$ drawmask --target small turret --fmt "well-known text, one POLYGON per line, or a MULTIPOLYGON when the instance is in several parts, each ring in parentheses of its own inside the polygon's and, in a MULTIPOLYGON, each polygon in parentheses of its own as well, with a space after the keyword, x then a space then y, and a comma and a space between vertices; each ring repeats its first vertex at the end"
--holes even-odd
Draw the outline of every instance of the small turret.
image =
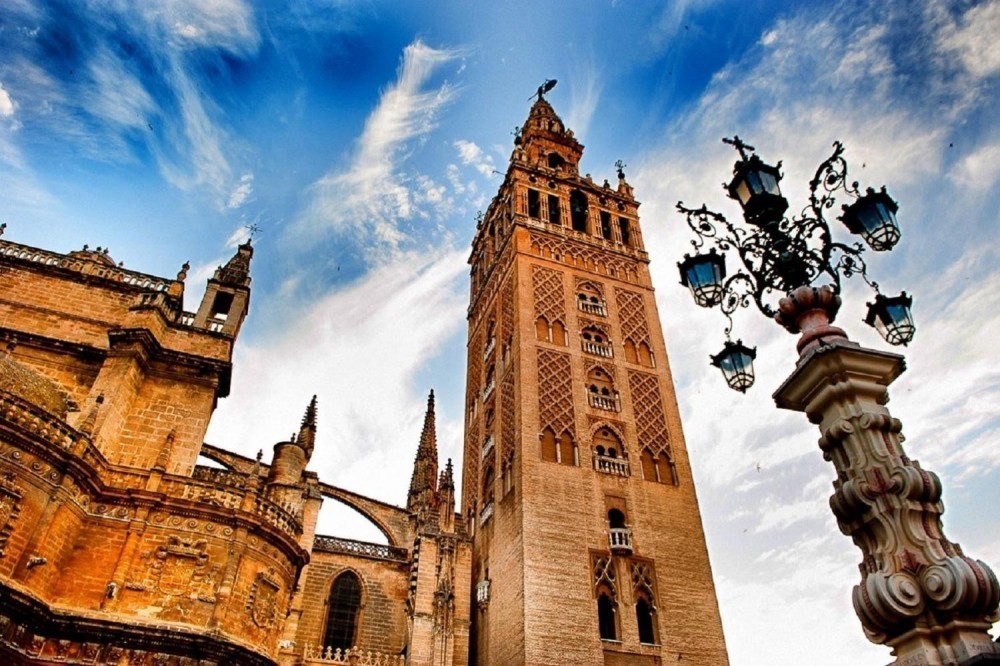
POLYGON ((434 503, 438 478, 434 392, 431 390, 428 399, 423 428, 419 446, 416 454, 407 501, 407 509, 411 511, 432 506, 434 503))
POLYGON ((293 486, 300 483, 304 470, 311 457, 315 441, 316 425, 317 399, 314 395, 305 411, 298 434, 293 436, 287 441, 280 442, 274 445, 274 453, 267 479, 267 486, 293 486))
POLYGON ((208 280, 205 294, 193 321, 195 327, 236 336, 248 312, 251 279, 249 273, 250 262, 253 255, 252 244, 248 241, 239 246, 236 253, 224 266, 217 268, 212 278, 208 280))

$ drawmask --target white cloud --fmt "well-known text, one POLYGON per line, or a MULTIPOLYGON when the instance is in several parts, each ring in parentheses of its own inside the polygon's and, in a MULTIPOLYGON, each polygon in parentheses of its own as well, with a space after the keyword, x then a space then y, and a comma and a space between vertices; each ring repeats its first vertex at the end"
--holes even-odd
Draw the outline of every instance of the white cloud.
POLYGON ((581 136, 586 134, 601 95, 602 85, 595 67, 591 66, 585 68, 584 72, 575 72, 570 81, 570 106, 566 118, 566 126, 576 134, 581 136))
POLYGON ((457 149, 460 159, 464 165, 471 165, 484 176, 488 178, 492 176, 495 166, 492 156, 488 155, 476 144, 470 141, 459 139, 452 144, 457 149))
POLYGON ((0 117, 9 118, 13 116, 15 111, 15 104, 8 91, 4 88, 2 83, 0 83, 0 117))
POLYGON ((366 245, 370 258, 383 257, 399 248, 407 236, 398 224, 417 213, 408 177, 401 173, 400 166, 407 156, 403 151, 408 144, 425 136, 435 127, 439 111, 454 98, 457 89, 447 82, 429 89, 425 87, 438 68, 461 54, 459 50, 435 49, 418 40, 405 48, 396 81, 384 90, 377 105, 368 118, 348 168, 331 170, 311 187, 311 201, 299 221, 299 227, 315 232, 326 229, 339 233, 351 232, 366 245))
POLYGON ((232 209, 238 208, 246 202, 252 193, 253 189, 253 183, 254 177, 252 173, 246 172, 240 178, 237 184, 231 191, 227 205, 227 208, 232 209))
POLYGON ((1000 41, 996 38, 1000 33, 1000 3, 994 0, 971 6, 962 16, 958 22, 949 22, 939 34, 940 44, 944 49, 956 53, 967 70, 976 77, 983 78, 1000 72, 1000 41))
MULTIPOLYGON (((273 339, 240 342, 234 362, 233 395, 218 406, 207 440, 250 455, 288 436, 296 428, 307 400, 314 393, 319 395, 319 422, 317 447, 310 467, 324 479, 397 504, 403 500, 423 415, 427 386, 414 386, 415 375, 441 348, 445 340, 463 325, 466 294, 463 281, 466 266, 464 251, 449 251, 430 256, 407 252, 372 271, 361 280, 316 299, 273 339)), ((447 414, 439 412, 439 432, 449 451, 457 451, 455 425, 447 426, 447 414)))
POLYGON ((950 175, 953 180, 957 185, 982 192, 992 189, 1000 176, 1000 143, 991 143, 978 146, 970 153, 962 158, 950 175))
POLYGON ((88 69, 92 85, 85 87, 83 104, 89 113, 120 127, 133 129, 140 128, 146 130, 149 116, 155 111, 155 102, 140 81, 127 67, 123 61, 115 56, 106 48, 101 48, 91 56, 88 69))

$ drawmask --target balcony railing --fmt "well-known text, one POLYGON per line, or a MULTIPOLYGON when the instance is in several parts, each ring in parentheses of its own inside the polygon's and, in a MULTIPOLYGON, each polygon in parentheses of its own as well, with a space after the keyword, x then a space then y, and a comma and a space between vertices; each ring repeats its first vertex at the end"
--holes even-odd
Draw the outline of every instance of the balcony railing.
POLYGON ((206 322, 206 326, 209 331, 216 332, 222 332, 224 328, 226 323, 226 319, 211 318, 206 322))
POLYGON ((493 449, 495 444, 495 439, 494 434, 491 433, 484 442, 482 449, 481 457, 484 461, 489 456, 493 449))
POLYGON ((590 406, 603 410, 616 412, 620 411, 619 400, 617 396, 613 397, 604 396, 593 393, 588 393, 588 398, 590 406))
POLYGON ((578 300, 578 308, 582 311, 589 314, 605 317, 607 316, 606 307, 604 303, 594 303, 583 300, 578 300))
POLYGON ((489 520, 492 516, 494 512, 494 504, 492 500, 484 506, 480 512, 480 526, 484 526, 489 520))
POLYGON ((609 543, 611 551, 616 553, 629 554, 633 551, 632 542, 632 536, 630 528, 615 528, 613 527, 609 529, 609 543))
POLYGON ((484 607, 489 603, 490 589, 490 580, 482 580, 476 584, 476 599, 477 603, 480 607, 484 607))
POLYGON ((401 548, 389 545, 372 543, 325 535, 315 535, 313 550, 327 552, 341 553, 374 559, 404 562, 408 560, 408 552, 405 548, 401 548))
POLYGON ((483 360, 486 361, 494 350, 496 346, 496 337, 491 337, 488 342, 484 351, 483 356, 483 360))
POLYGON ((626 477, 630 477, 630 468, 627 459, 595 454, 594 459, 594 468, 598 471, 608 474, 626 477))
POLYGON ((491 395, 495 388, 495 380, 492 378, 490 378, 489 382, 483 390, 482 394, 482 398, 484 401, 491 395))
POLYGON ((582 348, 585 352, 596 355, 609 358, 613 357, 613 350, 611 344, 607 343, 599 343, 588 340, 582 340, 582 348))

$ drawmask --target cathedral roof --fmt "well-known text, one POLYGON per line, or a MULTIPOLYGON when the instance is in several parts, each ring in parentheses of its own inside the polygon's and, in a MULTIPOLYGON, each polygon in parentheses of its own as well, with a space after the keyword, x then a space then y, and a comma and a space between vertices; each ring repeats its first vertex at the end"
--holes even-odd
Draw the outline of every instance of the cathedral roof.
POLYGON ((33 370, 14 360, 11 354, 9 352, 0 354, 0 390, 5 391, 40 408, 61 419, 65 419, 69 408, 67 398, 54 382, 33 370))

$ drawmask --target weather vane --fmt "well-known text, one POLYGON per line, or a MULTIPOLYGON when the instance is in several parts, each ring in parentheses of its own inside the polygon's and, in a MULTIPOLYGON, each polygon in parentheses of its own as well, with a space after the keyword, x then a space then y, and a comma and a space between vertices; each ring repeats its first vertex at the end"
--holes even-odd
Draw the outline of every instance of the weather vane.
POLYGON ((262 228, 255 223, 251 223, 244 226, 244 228, 249 232, 249 240, 253 240, 256 236, 262 233, 262 228))
POLYGON ((625 179, 624 168, 628 166, 620 159, 615 162, 614 166, 616 167, 618 177, 621 179, 625 179))
POLYGON ((557 83, 557 79, 546 79, 537 89, 536 94, 528 98, 530 102, 531 98, 536 98, 541 101, 544 97, 544 94, 550 91, 554 88, 557 83))

